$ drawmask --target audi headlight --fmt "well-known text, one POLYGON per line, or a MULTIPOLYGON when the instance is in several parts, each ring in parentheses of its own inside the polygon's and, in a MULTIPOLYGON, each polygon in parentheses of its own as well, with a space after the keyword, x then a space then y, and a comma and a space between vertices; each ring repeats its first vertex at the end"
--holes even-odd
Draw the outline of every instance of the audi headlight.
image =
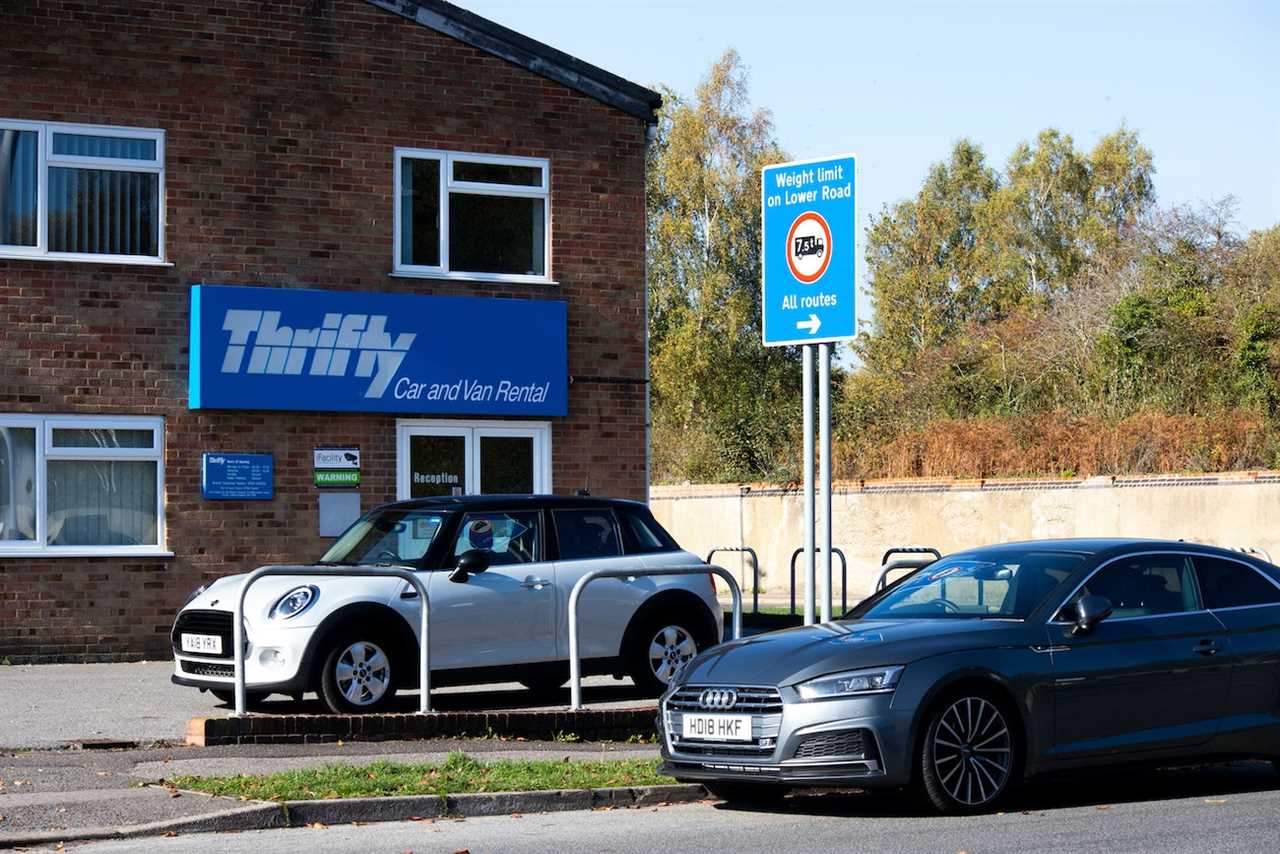
POLYGON ((813 679, 796 686, 796 690, 804 700, 815 700, 871 694, 888 693, 894 690, 904 669, 902 666, 893 666, 862 669, 827 675, 813 679))
POLYGON ((297 616, 305 611, 318 599, 319 589, 313 585, 306 585, 295 588, 287 593, 276 602, 270 612, 270 617, 274 619, 288 619, 297 616))
POLYGON ((184 608, 197 598, 202 593, 209 587, 211 582, 206 582, 200 586, 187 597, 182 607, 184 608))

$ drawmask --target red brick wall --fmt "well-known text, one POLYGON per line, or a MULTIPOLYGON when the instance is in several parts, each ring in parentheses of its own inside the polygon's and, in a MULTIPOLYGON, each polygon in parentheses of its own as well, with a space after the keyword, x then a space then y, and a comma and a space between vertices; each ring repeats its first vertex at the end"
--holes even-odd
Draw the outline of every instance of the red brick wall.
POLYGON ((644 397, 644 128, 641 121, 558 84, 359 0, 291 2, 71 2, 5 3, 0 34, 0 117, 162 128, 167 132, 167 268, 47 261, 0 260, 0 413, 162 414, 166 422, 166 489, 169 560, 0 558, 0 658, 164 655, 172 616, 189 591, 211 576, 319 554, 325 542, 316 535, 316 490, 311 484, 311 451, 316 445, 356 443, 363 450, 363 505, 394 498, 394 416, 187 410, 188 288, 200 283, 566 299, 569 313, 570 415, 553 421, 553 484, 561 493, 588 486, 594 494, 642 498, 645 490, 644 397), (553 285, 486 284, 392 277, 392 173, 396 145, 551 158, 553 285), (271 502, 208 502, 200 499, 200 454, 206 451, 274 453, 277 497, 271 502))

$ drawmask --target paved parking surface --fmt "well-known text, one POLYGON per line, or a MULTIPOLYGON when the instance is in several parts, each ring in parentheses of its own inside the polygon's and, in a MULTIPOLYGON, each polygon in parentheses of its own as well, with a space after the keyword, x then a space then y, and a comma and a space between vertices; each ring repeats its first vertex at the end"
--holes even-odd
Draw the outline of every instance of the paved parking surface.
MULTIPOLYGON (((171 684, 172 663, 167 661, 112 664, 85 664, 0 666, 0 750, 53 748, 84 739, 117 739, 145 744, 161 741, 182 741, 189 718, 227 715, 232 710, 207 693, 171 684)), ((508 684, 446 688, 432 691, 433 708, 444 710, 532 707, 532 695, 520 685, 508 684)), ((632 706, 643 700, 627 680, 620 681, 604 676, 584 679, 584 702, 593 707, 632 706)), ((264 702, 262 711, 282 713, 320 713, 326 710, 313 697, 298 704, 282 696, 264 702)), ((416 693, 401 694, 397 711, 412 711, 417 709, 416 693)), ((558 699, 559 705, 568 706, 567 688, 558 699)), ((556 707, 542 698, 540 707, 556 707)))

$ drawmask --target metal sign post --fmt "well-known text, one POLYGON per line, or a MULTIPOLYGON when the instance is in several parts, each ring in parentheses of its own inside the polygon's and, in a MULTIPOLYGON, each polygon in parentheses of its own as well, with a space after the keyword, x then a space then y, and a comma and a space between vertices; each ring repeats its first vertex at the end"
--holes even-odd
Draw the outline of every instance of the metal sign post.
POLYGON ((815 531, 814 457, 813 358, 813 346, 803 346, 803 412, 804 522, 805 572, 804 623, 808 625, 815 623, 815 531))
POLYGON ((822 528, 821 619, 825 622, 832 617, 832 543, 830 374, 831 344, 852 339, 856 335, 855 218, 856 157, 845 155, 766 166, 762 172, 761 202, 762 210, 762 343, 766 346, 801 346, 803 369, 803 422, 805 558, 805 624, 812 624, 816 617, 815 495, 814 360, 818 362, 818 424, 821 467, 819 476, 822 499, 822 528))

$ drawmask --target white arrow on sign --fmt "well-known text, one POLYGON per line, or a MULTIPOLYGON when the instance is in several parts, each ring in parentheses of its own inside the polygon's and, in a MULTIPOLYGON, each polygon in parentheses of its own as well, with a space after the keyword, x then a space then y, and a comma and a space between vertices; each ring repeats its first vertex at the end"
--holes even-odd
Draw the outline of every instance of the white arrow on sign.
POLYGON ((811 335, 816 334, 821 325, 821 322, 817 315, 810 313, 808 321, 796 321, 796 329, 807 329, 811 335))

